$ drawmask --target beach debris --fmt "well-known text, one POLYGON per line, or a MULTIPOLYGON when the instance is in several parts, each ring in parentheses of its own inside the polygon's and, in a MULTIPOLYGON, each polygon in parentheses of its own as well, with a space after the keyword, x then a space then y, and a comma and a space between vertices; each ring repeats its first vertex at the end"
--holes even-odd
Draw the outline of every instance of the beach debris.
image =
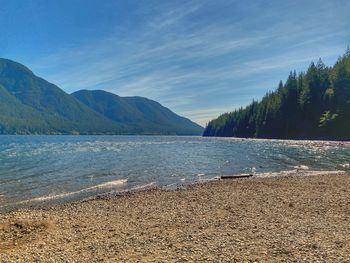
POLYGON ((238 175, 223 175, 218 178, 221 179, 231 179, 246 178, 251 177, 254 175, 252 174, 240 174, 238 175))

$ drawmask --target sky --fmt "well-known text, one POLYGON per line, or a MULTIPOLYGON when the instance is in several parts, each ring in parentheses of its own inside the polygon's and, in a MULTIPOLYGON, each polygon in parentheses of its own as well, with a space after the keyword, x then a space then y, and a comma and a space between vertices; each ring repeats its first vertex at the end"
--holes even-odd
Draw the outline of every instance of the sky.
POLYGON ((175 0, 59 0, 0 0, 0 57, 8 58, 24 64, 37 75, 57 85, 68 93, 81 89, 103 89, 121 96, 143 96, 157 101, 175 112, 204 126, 208 121, 222 114, 248 104, 254 99, 259 99, 268 91, 274 90, 280 80, 285 80, 291 70, 302 71, 306 70, 311 61, 316 61, 321 57, 325 64, 331 66, 350 44, 350 0, 295 0, 291 1, 269 0, 264 1, 206 0, 181 1, 175 0))

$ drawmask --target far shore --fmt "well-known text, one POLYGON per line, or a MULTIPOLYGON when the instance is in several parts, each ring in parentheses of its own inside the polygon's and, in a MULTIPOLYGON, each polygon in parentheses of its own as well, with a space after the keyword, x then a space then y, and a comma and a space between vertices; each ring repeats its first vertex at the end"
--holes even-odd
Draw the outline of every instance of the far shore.
POLYGON ((173 191, 166 191, 155 188, 145 191, 128 192, 121 195, 104 195, 92 199, 53 206, 43 209, 21 210, 15 212, 0 214, 0 262, 168 262, 310 262, 350 262, 350 223, 350 174, 332 174, 308 175, 306 176, 286 176, 266 178, 243 178, 229 179, 191 185, 184 189, 173 191))

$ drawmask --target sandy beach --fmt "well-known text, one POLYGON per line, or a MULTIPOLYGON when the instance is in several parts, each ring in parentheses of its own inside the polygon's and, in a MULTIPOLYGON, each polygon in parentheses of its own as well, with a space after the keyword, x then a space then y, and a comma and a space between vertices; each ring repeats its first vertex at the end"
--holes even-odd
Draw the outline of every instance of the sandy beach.
POLYGON ((246 178, 230 180, 223 180, 190 186, 186 190, 172 191, 152 190, 126 194, 122 196, 108 196, 41 209, 19 211, 0 215, 0 262, 192 262, 350 262, 350 175, 328 175, 306 176, 296 176, 265 178, 246 178))

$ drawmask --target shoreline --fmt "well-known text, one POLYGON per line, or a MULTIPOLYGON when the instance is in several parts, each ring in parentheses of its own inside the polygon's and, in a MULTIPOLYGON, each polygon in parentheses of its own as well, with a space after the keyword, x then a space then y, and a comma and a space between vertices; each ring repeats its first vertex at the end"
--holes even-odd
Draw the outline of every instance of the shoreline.
POLYGON ((173 191, 168 191, 157 188, 128 191, 122 193, 104 194, 78 201, 42 208, 19 210, 0 215, 0 249, 5 252, 0 253, 0 262, 24 261, 79 261, 88 260, 108 262, 147 261, 187 261, 214 260, 221 256, 220 261, 279 261, 289 259, 305 261, 324 260, 330 262, 350 260, 350 256, 344 252, 350 250, 350 227, 348 223, 350 218, 350 205, 348 198, 350 191, 350 177, 348 173, 301 176, 286 176, 263 178, 252 178, 230 179, 206 182, 198 182, 173 191), (279 241, 282 245, 276 246, 279 241))
MULTIPOLYGON (((328 175, 344 175, 349 174, 349 171, 343 170, 311 170, 302 168, 298 166, 291 170, 285 170, 277 172, 257 173, 258 174, 246 173, 242 173, 226 175, 226 174, 210 178, 191 181, 174 183, 167 185, 158 185, 153 182, 138 186, 121 190, 114 190, 97 193, 91 192, 91 194, 83 197, 76 193, 84 192, 88 189, 93 188, 98 188, 99 185, 81 189, 74 192, 70 192, 59 194, 56 196, 45 196, 35 197, 31 199, 17 202, 17 203, 2 206, 0 210, 0 216, 6 214, 13 213, 19 211, 46 210, 54 207, 58 207, 76 203, 91 201, 98 199, 106 199, 117 198, 134 194, 156 190, 161 191, 185 191, 198 185, 209 184, 213 182, 225 180, 223 181, 237 180, 242 178, 251 179, 277 178, 298 176, 315 176, 327 174, 328 175)), ((119 179, 116 181, 127 181, 127 179, 119 179)), ((111 182, 106 182, 104 184, 108 184, 111 182)))

